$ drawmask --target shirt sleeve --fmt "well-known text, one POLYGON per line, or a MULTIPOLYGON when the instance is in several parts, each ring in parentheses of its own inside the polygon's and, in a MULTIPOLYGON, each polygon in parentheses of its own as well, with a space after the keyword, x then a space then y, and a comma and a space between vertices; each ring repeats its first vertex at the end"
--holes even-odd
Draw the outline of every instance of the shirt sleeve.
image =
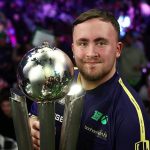
POLYGON ((34 115, 37 116, 38 114, 38 106, 36 102, 33 102, 32 106, 31 104, 30 115, 34 115))
MULTIPOLYGON (((124 120, 123 118, 122 120, 119 127, 118 128, 118 132, 116 133, 115 148, 116 146, 115 150, 136 150, 135 148, 136 144, 138 145, 136 146, 142 150, 146 150, 146 146, 144 142, 141 142, 141 137, 139 120, 136 113, 132 114, 130 114, 126 113, 124 120)), ((145 140, 148 140, 150 143, 150 120, 147 115, 145 111, 143 115, 144 120, 145 134, 145 140)))

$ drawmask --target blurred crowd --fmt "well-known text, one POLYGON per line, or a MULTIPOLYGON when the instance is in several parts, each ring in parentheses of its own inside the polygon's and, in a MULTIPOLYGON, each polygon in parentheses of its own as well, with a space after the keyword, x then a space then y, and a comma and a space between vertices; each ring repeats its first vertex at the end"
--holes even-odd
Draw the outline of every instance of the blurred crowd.
MULTIPOLYGON (((50 43, 54 46, 58 47, 68 54, 71 59, 73 60, 71 49, 71 44, 72 40, 71 36, 72 28, 72 23, 75 17, 80 13, 88 9, 95 8, 99 8, 106 9, 112 12, 117 18, 122 17, 123 24, 121 25, 124 33, 121 35, 121 39, 124 44, 124 47, 121 58, 119 60, 118 64, 118 68, 122 75, 124 79, 128 81, 135 89, 141 96, 146 107, 148 112, 150 113, 150 46, 149 41, 150 43, 150 5, 148 0, 128 0, 130 1, 122 0, 94 0, 38 0, 0 0, 0 115, 0 119, 2 119, 0 129, 4 128, 8 128, 13 129, 13 126, 11 112, 11 108, 9 102, 9 89, 16 86, 17 80, 16 76, 16 72, 18 64, 25 53, 42 42, 44 42, 40 40, 46 40, 51 39, 50 43), (124 22, 126 16, 130 19, 127 23, 128 25, 124 22), (5 126, 7 123, 9 127, 5 126)), ((15 133, 10 131, 6 132, 0 130, 0 134, 7 137, 11 138, 15 140, 15 133)))

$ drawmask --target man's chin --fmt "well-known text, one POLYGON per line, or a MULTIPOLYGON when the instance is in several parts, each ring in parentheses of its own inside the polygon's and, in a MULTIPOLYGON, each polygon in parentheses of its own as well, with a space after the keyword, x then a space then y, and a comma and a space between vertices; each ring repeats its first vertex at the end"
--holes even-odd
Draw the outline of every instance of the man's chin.
POLYGON ((88 81, 96 81, 100 80, 101 76, 101 74, 97 74, 93 72, 87 72, 89 73, 83 72, 81 72, 81 74, 83 77, 84 78, 88 81))

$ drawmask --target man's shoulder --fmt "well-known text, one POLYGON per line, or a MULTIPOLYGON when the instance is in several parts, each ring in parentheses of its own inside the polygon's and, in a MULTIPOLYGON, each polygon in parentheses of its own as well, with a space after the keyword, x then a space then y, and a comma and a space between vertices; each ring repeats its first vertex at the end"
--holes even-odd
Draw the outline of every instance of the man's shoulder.
POLYGON ((125 82, 121 80, 119 83, 121 87, 120 94, 118 102, 117 113, 115 113, 123 119, 120 119, 125 121, 132 122, 132 124, 136 124, 140 125, 140 121, 143 120, 147 125, 148 121, 150 124, 150 116, 148 116, 148 115, 141 99, 136 91, 130 86, 125 82))
POLYGON ((118 112, 122 114, 122 116, 130 116, 134 117, 135 116, 136 118, 139 112, 142 113, 144 112, 145 114, 145 109, 142 101, 140 97, 136 91, 126 82, 122 81, 121 77, 118 82, 119 82, 118 100, 117 108, 116 106, 117 112, 118 112))
POLYGON ((122 78, 119 78, 118 82, 119 86, 119 92, 120 90, 119 96, 120 94, 119 98, 122 99, 122 101, 119 102, 123 102, 124 99, 125 103, 126 101, 128 105, 128 103, 134 104, 134 102, 139 102, 137 103, 141 102, 141 99, 139 95, 126 81, 122 80, 122 78))

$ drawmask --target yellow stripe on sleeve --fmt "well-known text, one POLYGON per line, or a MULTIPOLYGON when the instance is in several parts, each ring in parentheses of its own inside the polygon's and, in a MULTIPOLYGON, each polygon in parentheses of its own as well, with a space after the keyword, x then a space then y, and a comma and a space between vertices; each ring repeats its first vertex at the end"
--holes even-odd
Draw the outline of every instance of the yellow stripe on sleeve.
POLYGON ((140 129, 140 141, 136 143, 135 144, 135 150, 139 150, 140 148, 141 146, 142 148, 142 150, 150 150, 150 147, 149 140, 146 140, 145 137, 145 128, 144 121, 143 117, 142 112, 138 104, 135 99, 127 88, 124 84, 121 78, 120 77, 119 82, 120 84, 128 96, 131 102, 134 106, 137 112, 138 117, 139 121, 140 129))
POLYGON ((126 87, 123 82, 121 78, 120 77, 119 82, 128 96, 130 100, 134 106, 137 112, 138 118, 139 118, 140 130, 140 138, 141 140, 145 140, 145 129, 144 122, 141 110, 138 104, 130 92, 126 87))

